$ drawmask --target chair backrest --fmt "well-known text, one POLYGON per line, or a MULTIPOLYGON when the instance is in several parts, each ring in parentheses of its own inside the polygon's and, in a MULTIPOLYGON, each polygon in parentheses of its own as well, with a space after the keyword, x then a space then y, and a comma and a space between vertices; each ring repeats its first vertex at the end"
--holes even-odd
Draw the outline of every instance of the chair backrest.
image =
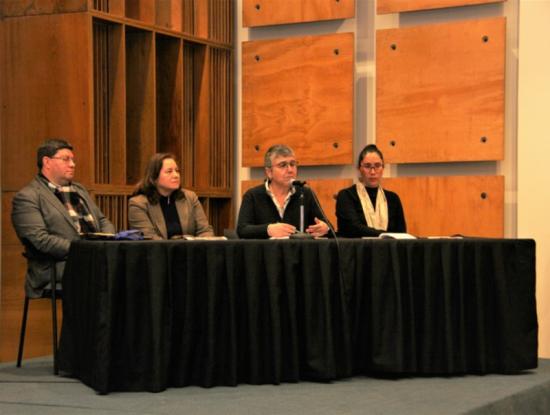
POLYGON ((239 239, 239 237, 235 229, 224 229, 224 236, 228 239, 239 239))

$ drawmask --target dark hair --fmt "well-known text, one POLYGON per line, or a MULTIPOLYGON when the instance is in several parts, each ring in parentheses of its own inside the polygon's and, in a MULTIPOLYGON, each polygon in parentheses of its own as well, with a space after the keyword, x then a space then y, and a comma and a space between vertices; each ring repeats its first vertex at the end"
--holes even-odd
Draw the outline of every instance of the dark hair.
POLYGON ((277 144, 270 147, 267 151, 264 156, 264 168, 268 168, 272 167, 272 160, 271 160, 273 156, 280 156, 284 157, 293 156, 294 152, 289 146, 282 144, 277 144))
MULTIPOLYGON (((164 160, 169 159, 177 160, 172 153, 156 153, 150 159, 146 167, 144 176, 140 182, 136 186, 133 196, 136 195, 142 194, 146 196, 150 203, 155 204, 159 202, 161 196, 157 189, 157 182, 164 160)), ((181 188, 174 191, 174 197, 178 200, 185 196, 181 188)))
POLYGON ((37 152, 37 165, 39 170, 41 170, 43 166, 43 162, 42 161, 43 157, 53 157, 59 150, 64 149, 68 149, 72 151, 73 149, 72 145, 65 140, 61 139, 48 139, 42 144, 38 147, 37 152))
POLYGON ((366 146, 365 146, 359 155, 357 166, 358 168, 361 167, 361 163, 363 159, 367 153, 376 153, 381 159, 384 164, 384 158, 382 153, 375 144, 370 144, 366 146))

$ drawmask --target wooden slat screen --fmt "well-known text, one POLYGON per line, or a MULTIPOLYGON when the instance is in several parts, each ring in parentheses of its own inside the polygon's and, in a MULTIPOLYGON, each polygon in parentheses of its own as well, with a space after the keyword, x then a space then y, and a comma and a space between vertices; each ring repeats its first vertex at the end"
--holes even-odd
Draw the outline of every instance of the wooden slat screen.
POLYGON ((186 33, 193 34, 195 33, 194 22, 194 4, 195 0, 183 0, 183 26, 182 31, 186 33))
POLYGON ((231 44, 233 40, 233 9, 232 4, 233 0, 209 0, 209 18, 210 16, 209 25, 209 37, 214 40, 224 43, 231 44))
POLYGON ((129 195, 128 193, 122 194, 105 194, 95 193, 95 201, 98 206, 105 215, 113 224, 117 231, 128 229, 128 201, 129 195))
POLYGON ((195 119, 196 115, 195 94, 195 60, 196 48, 191 43, 184 43, 183 54, 183 64, 184 68, 183 81, 183 138, 181 158, 181 176, 183 185, 189 187, 195 187, 195 177, 193 173, 195 169, 195 119))
POLYGON ((109 49, 109 27, 107 23, 96 20, 93 21, 93 39, 94 97, 94 158, 95 162, 94 167, 95 182, 100 184, 109 183, 110 179, 109 162, 109 118, 110 114, 109 107, 109 49))
POLYGON ((126 184, 134 185, 141 179, 147 162, 155 151, 155 119, 156 110, 154 77, 155 69, 155 60, 153 35, 151 31, 128 28, 125 33, 126 37, 126 146, 127 150, 126 157, 126 184))
POLYGON ((231 201, 224 198, 210 198, 201 200, 205 209, 209 222, 212 226, 216 235, 223 235, 224 231, 232 226, 231 201))
POLYGON ((211 139, 210 144, 210 186, 216 188, 229 189, 231 185, 232 151, 231 152, 232 138, 232 128, 231 115, 227 110, 231 105, 231 86, 232 78, 226 74, 231 73, 231 52, 224 49, 210 48, 210 80, 211 84, 210 89, 210 104, 211 108, 210 121, 210 135, 211 139))
POLYGON ((157 120, 156 124, 157 128, 157 152, 172 152, 178 159, 182 153, 183 107, 183 79, 181 42, 180 38, 156 34, 156 82, 157 120))

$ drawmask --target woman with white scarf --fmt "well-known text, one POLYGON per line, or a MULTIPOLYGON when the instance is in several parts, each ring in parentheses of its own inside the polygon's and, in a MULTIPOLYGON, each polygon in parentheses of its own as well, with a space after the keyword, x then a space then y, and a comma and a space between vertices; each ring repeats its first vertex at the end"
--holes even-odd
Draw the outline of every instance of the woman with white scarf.
POLYGON ((336 204, 336 212, 338 227, 338 234, 345 237, 377 236, 384 232, 406 232, 406 224, 403 209, 399 196, 395 193, 382 188, 381 183, 384 167, 383 155, 376 145, 370 144, 365 147, 359 155, 357 167, 360 175, 358 183, 339 192, 336 204))

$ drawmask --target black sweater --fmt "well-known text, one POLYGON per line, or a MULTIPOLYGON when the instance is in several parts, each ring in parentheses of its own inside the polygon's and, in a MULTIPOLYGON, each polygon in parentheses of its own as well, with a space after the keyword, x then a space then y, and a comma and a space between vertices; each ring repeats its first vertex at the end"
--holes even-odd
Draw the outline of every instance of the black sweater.
POLYGON ((406 224, 402 205, 399 196, 395 193, 388 190, 384 190, 388 206, 388 228, 386 231, 372 228, 368 226, 365 218, 360 200, 356 190, 356 186, 354 185, 340 191, 337 197, 336 208, 336 212, 338 227, 338 234, 345 237, 377 236, 383 232, 406 232, 406 224))
MULTIPOLYGON (((288 204, 284 212, 283 218, 281 218, 273 201, 266 191, 264 183, 248 190, 243 197, 238 217, 237 232, 240 238, 261 239, 269 238, 267 228, 269 224, 280 222, 292 224, 299 230, 300 220, 300 203, 299 198, 300 190, 298 190, 292 195, 288 204)), ((304 232, 309 225, 315 224, 314 217, 326 222, 313 197, 312 191, 309 187, 304 187, 304 232)))

